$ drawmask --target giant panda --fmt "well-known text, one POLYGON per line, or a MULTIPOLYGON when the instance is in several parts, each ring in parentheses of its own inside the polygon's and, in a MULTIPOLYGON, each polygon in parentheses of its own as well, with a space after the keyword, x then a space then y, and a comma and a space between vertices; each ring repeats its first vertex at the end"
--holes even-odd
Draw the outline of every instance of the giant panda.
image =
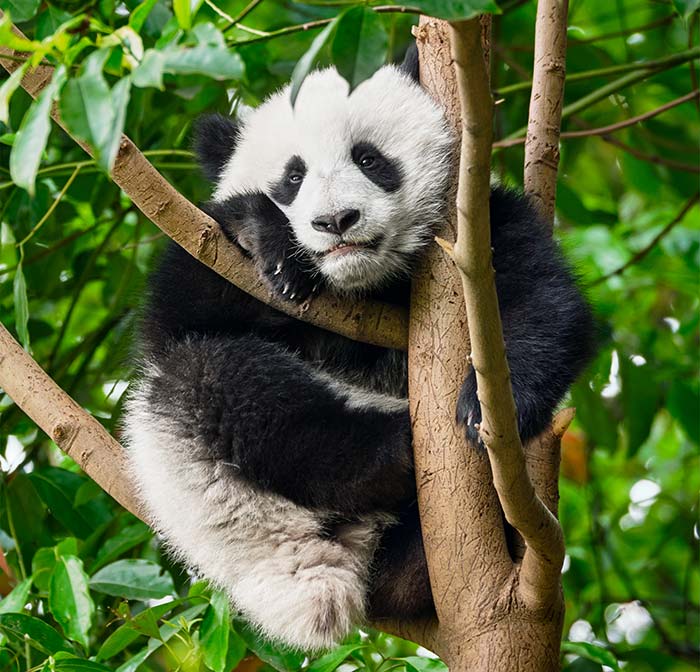
MULTIPOLYGON (((125 435, 134 479, 151 521, 173 553, 197 573, 225 591, 241 614, 273 641, 304 650, 320 650, 336 644, 366 618, 410 618, 431 615, 433 608, 417 513, 408 408, 406 354, 353 341, 282 314, 244 293, 171 242, 149 284, 138 342, 139 375, 125 410, 125 435)), ((213 195, 204 208, 219 222, 227 236, 251 257, 273 295, 301 305, 321 291, 370 297, 407 307, 411 273, 445 216, 455 140, 437 104, 419 87, 414 57, 402 66, 386 65, 353 91, 333 68, 309 74, 293 107, 288 86, 236 119, 218 115, 202 117, 196 125, 195 149, 204 174, 213 182, 213 195)), ((592 351, 592 317, 568 267, 531 204, 516 192, 493 188, 490 209, 496 280, 520 432, 524 441, 540 433, 592 351)), ((475 439, 480 413, 473 373, 465 380, 456 412, 468 435, 475 439)))

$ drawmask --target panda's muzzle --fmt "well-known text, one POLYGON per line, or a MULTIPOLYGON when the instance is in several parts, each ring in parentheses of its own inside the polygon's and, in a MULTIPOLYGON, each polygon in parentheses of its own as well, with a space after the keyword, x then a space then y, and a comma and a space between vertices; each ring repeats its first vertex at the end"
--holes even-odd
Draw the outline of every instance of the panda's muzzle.
POLYGON ((361 214, 359 210, 355 209, 346 209, 333 214, 319 216, 312 220, 311 225, 315 230, 338 235, 344 234, 347 230, 358 222, 361 214))

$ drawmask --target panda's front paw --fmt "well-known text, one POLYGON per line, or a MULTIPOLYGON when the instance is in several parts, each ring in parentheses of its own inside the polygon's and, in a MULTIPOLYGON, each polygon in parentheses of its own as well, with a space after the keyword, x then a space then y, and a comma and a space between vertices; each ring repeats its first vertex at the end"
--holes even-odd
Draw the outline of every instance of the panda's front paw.
POLYGON ((473 370, 463 384, 458 401, 457 408, 457 422, 465 428, 466 437, 469 443, 476 446, 483 447, 483 443, 478 428, 481 421, 481 408, 477 394, 476 377, 473 370))
POLYGON ((319 289, 318 284, 319 280, 314 278, 312 274, 308 271, 293 257, 287 257, 267 261, 261 269, 261 275, 271 292, 275 297, 298 304, 302 304, 310 300, 319 289))

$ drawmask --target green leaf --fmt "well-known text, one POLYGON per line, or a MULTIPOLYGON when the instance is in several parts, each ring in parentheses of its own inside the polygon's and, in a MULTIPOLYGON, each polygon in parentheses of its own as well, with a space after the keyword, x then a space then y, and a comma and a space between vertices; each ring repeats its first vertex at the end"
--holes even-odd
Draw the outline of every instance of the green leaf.
POLYGON ((25 189, 34 196, 35 177, 50 133, 50 117, 51 105, 57 97, 66 81, 66 68, 61 65, 54 72, 50 83, 32 104, 22 120, 10 157, 10 171, 12 179, 16 185, 25 189))
POLYGON ((17 584, 7 596, 0 601, 0 614, 12 612, 21 612, 24 608, 28 601, 32 583, 31 576, 17 584))
POLYGON ((207 604, 202 604, 191 607, 179 614, 176 622, 164 624, 159 630, 159 639, 154 638, 150 639, 147 646, 138 653, 130 657, 128 661, 119 667, 116 672, 135 672, 139 667, 151 654, 162 646, 181 630, 179 623, 181 618, 188 622, 195 618, 205 610, 207 604))
POLYGON ((448 20, 460 20, 469 19, 484 13, 500 13, 499 8, 493 0, 418 0, 410 2, 411 6, 420 9, 422 13, 431 16, 448 20))
POLYGON ((107 140, 105 144, 106 162, 107 170, 111 172, 118 152, 124 128, 127 108, 130 96, 131 80, 129 77, 125 77, 115 84, 111 91, 112 122, 110 128, 107 140))
POLYGON ((41 0, 0 0, 0 9, 10 12, 12 20, 16 22, 24 22, 33 18, 36 14, 41 4, 41 0))
POLYGON ((149 527, 140 521, 137 522, 122 529, 115 535, 107 539, 98 552, 94 564, 91 568, 91 573, 95 572, 101 568, 117 559, 125 553, 138 545, 143 543, 151 538, 153 534, 149 527))
POLYGON ((64 654, 58 653, 52 668, 49 669, 64 672, 110 672, 109 668, 93 661, 75 657, 63 657, 64 654))
POLYGON ((614 671, 618 672, 620 668, 617 660, 612 652, 600 646, 586 642, 574 642, 566 641, 562 643, 562 652, 571 653, 579 656, 587 660, 611 667, 614 671))
POLYGON ((20 85, 22 78, 30 63, 27 62, 12 73, 0 86, 0 123, 9 124, 9 103, 13 94, 20 85))
POLYGON ((243 63, 238 53, 225 48, 219 48, 206 45, 198 45, 190 48, 176 47, 168 49, 165 53, 165 71, 174 74, 202 74, 218 80, 239 79, 243 76, 243 63))
POLYGON ((347 81, 352 92, 360 83, 373 75, 385 62, 388 46, 388 36, 381 16, 365 5, 349 9, 340 15, 331 48, 332 60, 338 71, 347 81))
POLYGON ((7 637, 16 641, 22 645, 26 642, 35 649, 45 654, 52 655, 59 651, 71 651, 71 647, 58 632, 42 621, 34 617, 20 613, 6 613, 0 615, 0 631, 7 637))
POLYGON ((338 647, 332 651, 311 663, 308 668, 308 672, 333 672, 355 651, 366 648, 366 645, 362 643, 357 643, 338 647))
POLYGON ((86 651, 89 643, 88 637, 95 609, 94 604, 89 594, 88 585, 88 578, 83 569, 82 561, 77 556, 66 556, 59 558, 51 576, 49 587, 49 609, 56 620, 61 626, 67 638, 81 644, 86 651))
POLYGON ((62 119, 72 134, 89 145, 94 151, 99 166, 105 171, 109 170, 109 145, 111 140, 111 131, 114 118, 110 91, 102 72, 106 60, 111 53, 111 49, 101 49, 92 53, 84 61, 82 75, 68 81, 61 94, 60 105, 62 119))
POLYGON ((300 670, 306 656, 299 652, 271 642, 243 620, 235 619, 235 629, 245 642, 248 648, 261 660, 281 672, 288 672, 300 670))
POLYGON ((651 366, 647 364, 636 366, 628 357, 620 355, 620 375, 622 379, 622 404, 624 412, 624 424, 627 435, 627 453, 630 457, 636 455, 640 447, 647 439, 661 399, 661 391, 651 366))
POLYGON ((13 292, 15 315, 15 327, 20 341, 24 349, 28 351, 30 346, 30 338, 28 328, 29 313, 26 283, 21 261, 16 268, 13 284, 13 292))
POLYGON ((159 0, 144 0, 144 2, 140 3, 131 13, 129 17, 129 26, 138 33, 140 33, 144 23, 158 1, 159 0))
POLYGON ((695 12, 700 8, 700 0, 672 0, 673 7, 682 18, 686 20, 695 12))
POLYGON ((221 591, 215 591, 212 595, 209 607, 207 609, 200 627, 200 644, 203 652, 205 664, 215 672, 225 672, 226 667, 231 623, 228 597, 221 591))
POLYGON ((149 626, 144 624, 156 621, 156 622, 177 606, 183 603, 185 599, 178 599, 146 609, 130 619, 110 634, 101 646, 96 655, 96 660, 106 660, 118 654, 142 635, 149 626))
POLYGON ((179 25, 184 30, 189 30, 192 26, 192 20, 201 5, 203 0, 173 0, 173 9, 179 25))
POLYGON ((53 516, 77 537, 83 539, 90 535, 95 528, 109 519, 109 514, 100 500, 94 500, 83 506, 74 507, 75 495, 86 478, 63 469, 49 467, 31 473, 29 476, 40 496, 50 510, 53 516))
POLYGON ((105 567, 92 576, 89 586, 95 591, 128 599, 146 600, 151 599, 158 599, 175 593, 172 577, 161 566, 154 562, 143 559, 130 559, 117 561, 105 567))
POLYGON ((694 382, 690 382, 682 379, 675 379, 672 383, 669 391, 667 403, 670 413, 679 423, 683 428, 689 437, 696 445, 700 444, 700 423, 698 419, 698 409, 700 409, 700 385, 694 382))
POLYGON ((313 67, 320 52, 329 40, 336 27, 339 17, 335 17, 314 39, 309 48, 299 60, 296 65, 292 73, 290 96, 292 106, 294 106, 302 84, 304 80, 313 67))
POLYGON ((416 656, 411 656, 402 659, 406 666, 407 672, 447 672, 447 667, 441 660, 416 656))

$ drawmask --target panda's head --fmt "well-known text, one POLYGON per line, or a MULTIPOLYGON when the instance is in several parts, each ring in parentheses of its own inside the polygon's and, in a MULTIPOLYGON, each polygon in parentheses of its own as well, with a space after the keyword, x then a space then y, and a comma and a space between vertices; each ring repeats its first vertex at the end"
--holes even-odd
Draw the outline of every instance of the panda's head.
POLYGON ((243 114, 236 122, 223 116, 209 118, 199 125, 196 149, 204 169, 216 185, 213 201, 219 209, 247 194, 264 193, 287 218, 298 244, 332 289, 339 292, 355 292, 377 288, 407 272, 412 262, 430 240, 437 222, 444 214, 454 140, 439 108, 404 69, 386 65, 350 93, 347 82, 332 68, 311 73, 303 83, 295 105, 291 106, 289 86, 274 94, 260 106, 243 114))

